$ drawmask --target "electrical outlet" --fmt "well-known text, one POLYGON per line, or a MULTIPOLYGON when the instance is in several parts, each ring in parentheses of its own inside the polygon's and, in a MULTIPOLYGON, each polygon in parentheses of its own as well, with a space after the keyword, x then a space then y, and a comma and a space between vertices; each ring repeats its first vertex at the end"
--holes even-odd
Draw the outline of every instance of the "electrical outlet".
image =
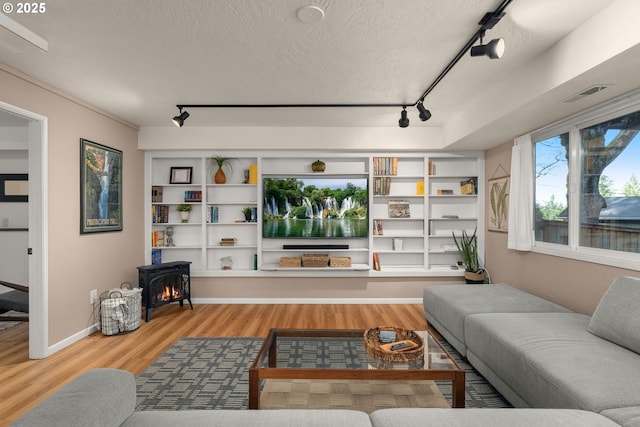
POLYGON ((90 291, 90 304, 92 305, 96 303, 97 301, 97 289, 95 289, 90 291))

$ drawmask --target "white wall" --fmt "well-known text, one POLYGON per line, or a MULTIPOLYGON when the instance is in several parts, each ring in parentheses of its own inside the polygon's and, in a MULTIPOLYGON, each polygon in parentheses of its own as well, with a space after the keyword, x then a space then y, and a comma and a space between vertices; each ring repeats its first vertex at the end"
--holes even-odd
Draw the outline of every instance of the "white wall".
POLYGON ((135 282, 137 277, 136 267, 144 264, 144 219, 143 215, 144 165, 144 154, 137 149, 137 128, 94 107, 0 64, 0 101, 47 118, 47 148, 45 153, 47 190, 45 201, 47 210, 45 229, 47 240, 42 256, 46 265, 44 282, 47 289, 45 301, 48 307, 47 318, 49 326, 45 343, 54 351, 80 338, 93 324, 92 307, 89 301, 90 290, 96 289, 99 294, 126 281, 135 282), (85 235, 79 234, 80 208, 79 190, 80 186, 80 137, 123 151, 123 231, 85 235))
POLYGON ((144 127, 139 130, 138 148, 144 150, 199 150, 203 149, 260 150, 343 150, 373 152, 378 151, 422 151, 442 148, 442 130, 438 127, 415 127, 411 128, 387 127, 372 128, 368 127, 336 127, 332 128, 304 127, 189 127, 187 123, 182 129, 174 126, 160 127, 144 127))

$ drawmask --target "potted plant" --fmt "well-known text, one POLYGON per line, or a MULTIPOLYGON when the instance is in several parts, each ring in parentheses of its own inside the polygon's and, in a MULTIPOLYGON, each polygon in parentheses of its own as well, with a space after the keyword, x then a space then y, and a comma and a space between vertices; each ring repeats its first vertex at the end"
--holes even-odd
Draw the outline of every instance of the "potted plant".
POLYGON ((223 167, 226 166, 228 167, 229 171, 232 171, 231 162, 232 158, 225 157, 221 156, 216 156, 212 158, 212 164, 215 163, 218 168, 214 176, 214 182, 217 184, 224 184, 226 181, 226 176, 223 170, 223 167))
POLYGON ((190 213, 191 209, 192 211, 192 206, 188 204, 178 204, 176 208, 177 211, 180 212, 181 220, 182 223, 187 223, 189 219, 190 213))
POLYGON ((252 216, 252 211, 250 207, 246 207, 242 209, 243 214, 245 218, 245 222, 251 222, 252 216))
POLYGON ((467 284, 473 284, 484 283, 486 272, 481 268, 478 257, 476 228, 471 236, 463 229, 462 234, 458 239, 454 233, 452 233, 454 241, 461 256, 465 270, 465 279, 467 284))

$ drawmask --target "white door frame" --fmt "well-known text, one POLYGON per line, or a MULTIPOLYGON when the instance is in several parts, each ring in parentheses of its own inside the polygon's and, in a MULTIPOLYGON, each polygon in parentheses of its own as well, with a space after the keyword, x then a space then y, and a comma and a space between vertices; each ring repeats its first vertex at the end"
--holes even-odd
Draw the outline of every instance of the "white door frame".
POLYGON ((28 169, 29 183, 28 206, 28 246, 31 252, 28 263, 29 273, 29 358, 34 359, 46 358, 49 354, 48 337, 48 205, 48 190, 46 178, 48 171, 48 141, 47 137, 48 129, 48 119, 44 116, 10 105, 0 101, 0 109, 22 117, 28 120, 28 169))

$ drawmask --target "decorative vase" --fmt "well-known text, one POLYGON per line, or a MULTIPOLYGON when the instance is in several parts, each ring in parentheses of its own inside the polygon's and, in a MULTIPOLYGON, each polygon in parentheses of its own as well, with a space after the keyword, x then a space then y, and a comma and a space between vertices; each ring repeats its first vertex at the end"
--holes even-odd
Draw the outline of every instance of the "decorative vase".
POLYGON ((187 223, 189 219, 190 215, 190 212, 188 211, 182 211, 180 212, 181 222, 183 223, 187 223))
POLYGON ((226 183, 226 176, 223 171, 221 167, 220 166, 214 176, 214 182, 217 184, 222 184, 226 183))
POLYGON ((325 163, 318 159, 318 160, 312 163, 311 167, 313 172, 324 172, 326 167, 325 163))

